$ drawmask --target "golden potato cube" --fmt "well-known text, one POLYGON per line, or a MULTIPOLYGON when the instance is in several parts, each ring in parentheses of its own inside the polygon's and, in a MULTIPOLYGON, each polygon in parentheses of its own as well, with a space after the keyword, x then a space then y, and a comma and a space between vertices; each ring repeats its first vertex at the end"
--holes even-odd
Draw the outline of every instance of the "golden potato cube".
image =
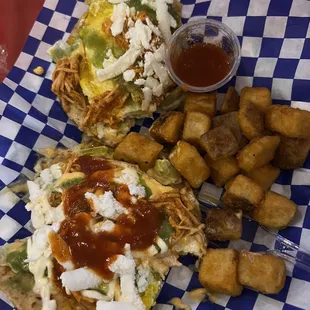
POLYGON ((239 109, 239 104, 240 98, 237 92, 233 86, 229 87, 226 93, 220 110, 220 114, 225 114, 231 112, 240 110, 239 109))
POLYGON ((188 112, 185 117, 182 139, 183 140, 197 147, 200 147, 200 139, 201 135, 202 135, 210 130, 211 126, 211 120, 209 116, 200 112, 188 112))
POLYGON ((260 253, 255 253, 244 250, 242 250, 239 256, 238 273, 238 277, 241 284, 256 290, 264 294, 276 294, 280 292, 284 286, 286 277, 286 267, 284 262, 281 258, 266 254, 260 253))
POLYGON ((209 291, 215 293, 226 294, 232 296, 239 296, 241 293, 243 288, 239 283, 237 274, 238 268, 238 260, 239 254, 236 250, 230 249, 207 249, 206 253, 202 260, 199 270, 199 280, 202 285, 209 291))
POLYGON ((173 149, 169 155, 169 159, 171 163, 176 169, 190 184, 194 188, 200 187, 203 182, 210 176, 210 170, 209 168, 195 147, 184 141, 179 141, 173 149))
POLYGON ((217 187, 222 187, 227 181, 238 173, 240 169, 239 168, 236 158, 232 156, 225 158, 220 159, 215 161, 211 159, 208 155, 205 155, 204 159, 210 168, 211 172, 211 177, 214 183, 217 187))
POLYGON ((188 92, 184 106, 184 114, 185 114, 191 111, 200 112, 208 115, 211 117, 215 116, 216 110, 216 104, 217 100, 216 93, 214 92, 201 94, 188 92))
POLYGON ((287 227, 294 217, 297 211, 297 206, 295 203, 284 196, 271 191, 268 191, 265 196, 264 200, 253 210, 252 215, 253 219, 261 224, 271 228, 275 228, 280 229, 287 227))
POLYGON ((280 136, 281 140, 279 146, 276 151, 274 158, 272 162, 273 164, 281 169, 286 170, 295 169, 303 166, 304 163, 307 158, 310 148, 310 139, 301 139, 291 138, 283 136, 280 136))
POLYGON ((181 112, 175 111, 165 113, 161 114, 159 118, 155 120, 151 127, 149 131, 151 136, 159 143, 164 143, 175 144, 180 138, 182 126, 183 126, 184 116, 181 112))
POLYGON ((290 107, 291 106, 279 105, 271 105, 266 112, 265 118, 266 126, 269 130, 280 133, 285 136, 293 138, 306 139, 310 138, 310 112, 308 111, 290 107))
POLYGON ((134 164, 138 164, 141 169, 145 171, 152 167, 157 159, 159 154, 163 148, 163 146, 156 142, 151 140, 148 138, 135 132, 130 132, 122 141, 116 148, 114 153, 113 158, 117 160, 122 160, 134 164))
POLYGON ((262 136, 264 137, 259 137, 253 140, 238 153, 237 158, 238 163, 240 168, 248 172, 252 171, 261 167, 269 163, 274 157, 275 152, 280 142, 280 136, 262 136))
POLYGON ((252 88, 254 87, 244 87, 241 92, 240 101, 240 108, 245 102, 249 102, 255 105, 260 111, 264 113, 272 103, 271 93, 269 89, 262 87, 252 88))
POLYGON ((251 211, 261 202, 264 197, 264 189, 252 180, 242 175, 238 175, 229 185, 226 190, 222 198, 222 200, 225 206, 234 209, 240 209, 246 211, 251 211))
POLYGON ((205 232, 208 240, 236 240, 241 238, 242 230, 242 210, 235 211, 228 209, 213 209, 209 209, 207 213, 206 220, 206 225, 205 232))
POLYGON ((249 172, 244 171, 243 174, 254 181, 267 191, 272 185, 278 177, 280 173, 280 169, 269 164, 249 172))
POLYGON ((222 126, 213 129, 206 133, 202 135, 200 140, 200 144, 204 150, 205 150, 212 160, 216 160, 234 155, 239 149, 239 142, 231 130, 227 127, 222 126))
POLYGON ((247 102, 246 102, 240 107, 239 114, 239 122, 241 130, 243 134, 247 139, 251 140, 255 138, 259 137, 263 135, 265 131, 264 118, 264 116, 254 104, 247 102))

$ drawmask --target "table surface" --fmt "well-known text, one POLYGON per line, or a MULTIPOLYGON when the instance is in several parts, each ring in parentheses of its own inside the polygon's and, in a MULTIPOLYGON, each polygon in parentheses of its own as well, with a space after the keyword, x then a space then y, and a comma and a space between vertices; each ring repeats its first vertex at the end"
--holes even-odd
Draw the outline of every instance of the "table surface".
POLYGON ((28 36, 33 24, 35 21, 45 0, 10 0, 8 1, 0 1, 0 29, 2 30, 0 33, 0 46, 4 47, 8 53, 7 62, 7 67, 0 69, 0 83, 4 79, 7 73, 12 67, 20 53, 28 36))

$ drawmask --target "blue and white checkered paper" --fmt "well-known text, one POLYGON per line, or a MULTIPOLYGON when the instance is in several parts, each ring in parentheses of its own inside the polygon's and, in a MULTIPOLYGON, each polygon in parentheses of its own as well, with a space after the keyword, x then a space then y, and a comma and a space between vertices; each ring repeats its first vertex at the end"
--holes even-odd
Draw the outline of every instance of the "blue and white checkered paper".
MULTIPOLYGON (((65 114, 55 96, 51 91, 51 77, 54 67, 47 53, 47 49, 57 40, 68 37, 78 19, 87 8, 82 1, 70 0, 46 0, 44 5, 31 31, 24 48, 15 65, 0 87, 0 245, 31 235, 30 215, 24 208, 25 203, 19 196, 9 191, 6 186, 22 173, 28 177, 33 175, 33 167, 36 160, 36 150, 49 146, 63 146, 70 147, 81 141, 81 133, 65 114), (41 65, 46 73, 42 76, 35 75, 32 70, 41 65)), ((310 0, 183 0, 183 18, 184 22, 196 16, 205 16, 219 20, 230 26, 239 38, 242 50, 242 60, 236 77, 219 91, 218 98, 219 107, 228 86, 235 85, 239 92, 244 86, 265 87, 271 89, 274 102, 310 110, 310 0)), ((184 267, 177 269, 173 268, 168 275, 158 299, 156 310, 169 310, 173 307, 166 303, 173 297, 180 297, 194 309, 232 309, 277 310, 310 309, 310 274, 289 266, 285 286, 280 294, 272 296, 263 295, 245 288, 241 297, 234 298, 227 296, 222 296, 213 304, 206 302, 194 304, 188 300, 187 292, 200 286, 197 275, 188 266, 194 263, 195 259, 191 257, 181 258, 184 267)), ((304 249, 310 251, 310 157, 302 168, 292 171, 283 172, 271 189, 293 199, 299 207, 297 216, 287 229, 280 231, 280 234, 298 244, 304 249)), ((274 247, 275 240, 264 232, 254 221, 244 219, 244 232, 241 240, 219 244, 222 246, 259 251, 274 247)), ((219 198, 223 191, 206 182, 201 189, 201 193, 208 192, 219 198)), ((146 134, 152 122, 152 119, 146 119, 135 125, 134 130, 146 134)), ((11 309, 8 300, 0 293, 0 310, 11 309)))

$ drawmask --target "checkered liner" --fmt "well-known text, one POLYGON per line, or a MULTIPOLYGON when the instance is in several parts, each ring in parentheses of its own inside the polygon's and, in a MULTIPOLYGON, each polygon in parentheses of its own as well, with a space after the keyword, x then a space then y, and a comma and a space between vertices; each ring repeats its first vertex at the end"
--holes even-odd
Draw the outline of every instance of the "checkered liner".
MULTIPOLYGON (((35 150, 49 146, 63 146, 70 147, 81 141, 81 133, 67 117, 51 90, 51 77, 54 66, 46 51, 57 40, 68 37, 78 19, 87 8, 82 2, 74 0, 46 0, 44 5, 31 31, 24 48, 11 72, 0 87, 0 245, 31 235, 30 215, 24 208, 25 203, 19 196, 8 191, 6 186, 22 173, 29 178, 33 176, 32 169, 37 158, 35 150), (36 76, 32 70, 40 65, 46 70, 44 76, 36 76)), ((193 16, 207 16, 226 23, 238 36, 242 49, 242 59, 237 75, 230 83, 219 90, 218 99, 219 106, 229 85, 235 85, 239 92, 244 86, 262 86, 271 89, 274 102, 310 110, 310 2, 306 0, 183 0, 183 18, 185 22, 193 16)), ((188 300, 187 292, 200 286, 197 275, 188 267, 196 261, 191 257, 183 257, 181 268, 171 270, 164 284, 155 309, 169 310, 173 307, 166 303, 173 297, 180 297, 194 309, 287 309, 310 309, 310 274, 289 265, 285 286, 281 293, 275 296, 266 296, 245 288, 241 297, 233 298, 223 295, 213 304, 206 302, 194 304, 188 300)), ((292 198, 299 206, 297 216, 287 229, 281 231, 280 234, 300 245, 304 250, 310 250, 310 210, 309 206, 310 188, 310 157, 302 168, 294 171, 283 172, 271 189, 292 198)), ((252 251, 260 251, 274 247, 275 240, 264 232, 255 222, 244 219, 244 232, 241 240, 219 244, 237 249, 248 249, 252 251)), ((208 183, 204 183, 199 194, 207 192, 219 198, 223 191, 208 183)), ((146 135, 152 122, 150 118, 139 122, 133 129, 146 135)), ((0 292, 0 309, 11 309, 9 302, 0 292)))

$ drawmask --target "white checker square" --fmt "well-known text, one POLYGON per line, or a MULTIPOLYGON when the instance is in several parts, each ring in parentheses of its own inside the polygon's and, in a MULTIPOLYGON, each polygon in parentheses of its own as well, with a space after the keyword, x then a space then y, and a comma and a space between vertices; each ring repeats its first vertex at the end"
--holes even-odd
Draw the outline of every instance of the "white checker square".
POLYGON ((291 16, 298 17, 309 17, 310 8, 310 4, 308 0, 296 0, 292 1, 292 4, 289 15, 291 16))
POLYGON ((43 40, 42 39, 47 28, 47 26, 37 21, 36 20, 31 30, 30 35, 35 38, 39 40, 43 40))
POLYGON ((306 38, 310 38, 310 24, 309 22, 308 30, 306 36, 306 38))
POLYGON ((45 115, 48 115, 50 110, 51 110, 52 106, 54 102, 54 100, 44 97, 38 94, 37 94, 33 101, 32 106, 45 115))
POLYGON ((6 85, 14 91, 15 91, 18 85, 19 84, 17 84, 13 81, 8 78, 5 78, 3 82, 5 85, 6 85))
POLYGON ((303 250, 310 252, 310 241, 309 243, 310 237, 310 229, 303 228, 301 233, 300 246, 303 250))
POLYGON ((6 103, 1 100, 0 101, 0 115, 3 115, 4 109, 5 111, 6 103))
POLYGON ((52 79, 52 75, 55 69, 56 65, 55 63, 51 63, 47 70, 45 75, 45 79, 53 80, 52 79))
POLYGON ((236 79, 236 83, 235 87, 238 93, 240 93, 243 88, 247 86, 251 87, 253 84, 253 77, 249 77, 237 76, 236 79))
POLYGON ((228 12, 230 0, 223 0, 219 1, 211 1, 210 4, 208 11, 208 15, 211 16, 227 16, 228 14, 228 12))
POLYGON ((189 5, 183 5, 182 8, 182 17, 184 18, 188 18, 186 19, 190 18, 193 12, 194 8, 195 5, 193 4, 189 5))
POLYGON ((4 239, 3 240, 7 241, 17 233, 18 231, 22 226, 16 221, 12 218, 5 214, 0 220, 0 238, 4 239))
POLYGON ((4 188, 0 193, 0 207, 2 211, 6 213, 12 209, 20 199, 19 198, 17 195, 7 188, 4 188))
POLYGON ((200 304, 200 302, 199 301, 195 301, 187 295, 189 295, 189 292, 185 292, 185 293, 182 298, 182 302, 190 307, 191 310, 196 310, 200 304))
POLYGON ((139 131, 140 134, 149 138, 150 139, 154 140, 151 136, 149 130, 149 128, 142 126, 139 131))
POLYGON ((303 227, 303 223, 305 218, 305 215, 307 210, 307 206, 302 205, 304 206, 299 205, 297 209, 297 211, 293 219, 289 224, 290 227, 298 227, 302 228, 303 227))
POLYGON ((268 248, 271 249, 273 249, 275 244, 276 238, 275 236, 267 233, 266 232, 263 228, 259 227, 258 228, 253 242, 257 244, 264 245, 268 248))
POLYGON ((6 158, 21 165, 24 165, 31 151, 32 150, 14 141, 13 142, 8 151, 6 155, 6 158))
POLYGON ((308 102, 296 101, 291 101, 291 107, 296 108, 298 108, 304 110, 310 111, 310 104, 308 102))
POLYGON ((58 131, 62 133, 64 133, 66 127, 66 123, 63 122, 55 119, 53 118, 48 118, 48 120, 47 124, 58 131))
POLYGON ((193 271, 192 271, 187 267, 183 265, 180 267, 172 267, 167 278, 166 282, 180 289, 185 291, 187 288, 191 280, 192 274, 193 276, 193 271))
POLYGON ((21 172, 21 174, 25 175, 28 179, 33 179, 33 178, 35 174, 34 172, 30 170, 25 167, 24 166, 21 172))
POLYGON ((223 189, 221 188, 219 188, 212 184, 206 182, 202 184, 201 190, 199 193, 198 199, 203 202, 207 202, 206 203, 210 200, 209 196, 212 199, 220 200, 221 195, 223 191, 223 189))
POLYGON ((291 186, 289 185, 283 185, 275 183, 271 186, 270 190, 275 192, 281 195, 283 195, 289 199, 290 199, 291 195, 291 186))
POLYGON ((21 69, 26 70, 28 69, 30 65, 33 58, 34 57, 26 53, 22 52, 21 52, 17 60, 14 65, 15 66, 21 69))
POLYGON ((295 79, 301 79, 310 80, 310 59, 300 59, 298 64, 297 69, 295 73, 295 79))
POLYGON ((76 4, 72 14, 72 16, 76 18, 80 18, 87 10, 88 8, 88 6, 82 2, 76 2, 76 4))
POLYGON ((308 282, 294 278, 292 278, 286 301, 286 303, 294 305, 295 307, 299 307, 303 309, 309 309, 309 298, 310 286, 310 282, 308 282))
POLYGON ((44 7, 48 8, 52 10, 55 10, 57 6, 59 0, 45 0, 44 5, 44 7))
POLYGON ((298 168, 300 169, 295 169, 293 173, 292 182, 291 184, 294 185, 310 185, 310 170, 308 169, 302 168, 298 168))
POLYGON ((34 146, 34 149, 37 150, 48 147, 52 147, 57 145, 57 141, 54 140, 47 137, 43 135, 40 135, 37 140, 34 146))
POLYGON ((249 6, 247 14, 247 16, 266 16, 267 14, 270 2, 270 0, 261 0, 259 1, 255 0, 251 0, 249 6))
POLYGON ((25 113, 28 113, 31 107, 30 103, 28 102, 18 94, 15 91, 11 98, 9 102, 9 104, 22 111, 25 113))
POLYGON ((292 90, 293 80, 291 79, 286 79, 274 78, 272 84, 272 97, 273 99, 286 100, 291 100, 291 96, 292 90))
POLYGON ((59 142, 63 144, 65 147, 70 148, 71 148, 77 145, 78 143, 75 141, 71 139, 64 136, 63 136, 59 142))
POLYGON ((50 21, 49 26, 53 27, 54 28, 64 32, 67 28, 70 20, 70 17, 55 11, 50 21))
POLYGON ((279 57, 280 58, 295 59, 299 59, 301 56, 304 44, 305 39, 296 39, 286 38, 288 39, 284 39, 279 57))
POLYGON ((217 294, 216 303, 217 304, 222 306, 225 307, 229 301, 229 300, 231 297, 227 295, 221 294, 217 294))
POLYGON ((266 19, 263 37, 276 38, 284 38, 286 27, 288 17, 272 16, 267 16, 266 19))
POLYGON ((283 308, 284 304, 284 303, 269 297, 261 294, 259 294, 254 305, 253 310, 267 310, 265 309, 272 310, 279 310, 283 308))
POLYGON ((241 55, 244 57, 258 57, 260 53, 262 41, 262 38, 254 37, 245 37, 247 36, 243 37, 243 38, 241 50, 241 55))
POLYGON ((277 62, 277 58, 258 58, 255 69, 254 76, 257 77, 273 77, 275 67, 277 62))
POLYGON ((63 40, 66 41, 69 39, 70 35, 70 33, 65 32, 63 36, 63 40))
POLYGON ((5 166, 1 165, 0 166, 0 171, 1 181, 2 181, 6 184, 8 184, 12 182, 12 181, 18 177, 19 173, 5 166))
POLYGON ((37 50, 35 56, 49 62, 51 62, 51 58, 48 54, 47 52, 51 45, 45 42, 41 41, 37 50))
POLYGON ((36 119, 29 115, 26 115, 25 119, 24 120, 23 125, 39 133, 41 133, 41 132, 45 126, 46 125, 42 122, 36 119))
POLYGON ((21 126, 17 123, 3 116, 2 117, 0 120, 0 134, 12 140, 14 140, 21 126))
POLYGON ((235 250, 239 251, 244 250, 250 250, 251 246, 252 243, 245 240, 240 239, 238 240, 234 240, 230 241, 229 245, 228 247, 235 250))
POLYGON ((20 81, 20 85, 29 90, 36 93, 40 88, 42 84, 44 78, 41 77, 37 75, 27 72, 26 72, 21 82, 20 81))
POLYGON ((234 33, 238 36, 242 36, 244 28, 245 18, 245 16, 242 16, 238 17, 223 17, 222 22, 232 29, 234 33))
POLYGON ((33 233, 35 230, 34 226, 33 228, 32 222, 30 219, 24 226, 27 230, 33 233))

